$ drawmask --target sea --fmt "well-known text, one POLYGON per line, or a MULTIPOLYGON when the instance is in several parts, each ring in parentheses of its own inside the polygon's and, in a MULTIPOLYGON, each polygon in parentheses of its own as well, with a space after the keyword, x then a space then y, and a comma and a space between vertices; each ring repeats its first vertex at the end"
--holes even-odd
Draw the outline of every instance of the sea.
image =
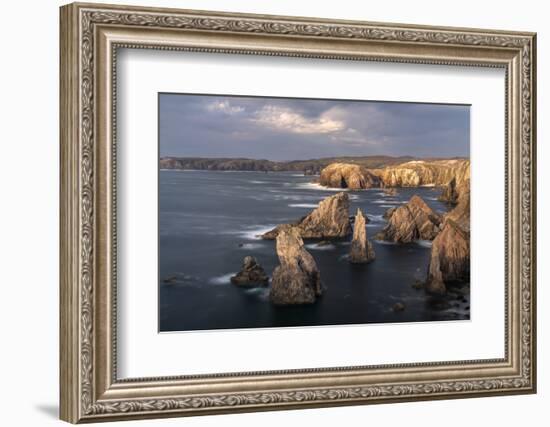
POLYGON ((423 241, 407 244, 396 244, 373 240, 373 236, 385 226, 384 211, 405 203, 415 194, 423 198, 431 208, 440 213, 448 212, 449 206, 437 200, 442 190, 436 187, 400 188, 395 196, 387 195, 379 188, 357 191, 325 188, 314 182, 315 177, 289 172, 273 172, 160 170, 159 180, 159 332, 255 328, 303 327, 337 325, 468 320, 470 316, 470 284, 453 289, 444 297, 432 296, 413 285, 425 279, 429 262, 431 241, 423 241), (324 245, 314 240, 306 240, 305 245, 319 266, 324 294, 313 305, 275 306, 269 302, 269 287, 241 288, 230 284, 230 277, 239 271, 246 255, 254 256, 269 276, 278 264, 274 241, 262 240, 259 236, 279 224, 296 221, 316 208, 320 201, 339 191, 347 191, 350 198, 350 216, 360 208, 370 221, 367 225, 367 236, 373 243, 377 259, 368 264, 351 264, 348 260, 351 236, 324 245), (405 306, 401 311, 393 309, 398 302, 405 306))

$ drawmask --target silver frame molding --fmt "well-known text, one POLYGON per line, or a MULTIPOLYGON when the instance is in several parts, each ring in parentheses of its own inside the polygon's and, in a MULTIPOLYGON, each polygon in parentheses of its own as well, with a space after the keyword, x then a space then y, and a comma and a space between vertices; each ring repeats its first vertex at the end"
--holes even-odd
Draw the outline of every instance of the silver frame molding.
POLYGON ((60 206, 60 351, 61 419, 73 423, 298 408, 529 393, 536 392, 536 234, 535 105, 536 35, 531 33, 315 19, 76 3, 61 7, 60 68, 61 201, 60 206), (174 50, 348 60, 498 67, 506 70, 506 87, 502 89, 506 102, 506 207, 506 254, 505 358, 501 359, 279 371, 122 380, 117 378, 116 351, 116 61, 118 48, 174 50))

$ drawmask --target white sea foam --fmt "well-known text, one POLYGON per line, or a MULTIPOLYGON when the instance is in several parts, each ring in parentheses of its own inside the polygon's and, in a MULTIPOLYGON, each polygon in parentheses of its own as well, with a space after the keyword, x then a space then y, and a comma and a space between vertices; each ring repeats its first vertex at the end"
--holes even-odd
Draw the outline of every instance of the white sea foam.
POLYGON ((260 243, 245 243, 238 247, 241 249, 246 250, 254 250, 262 248, 264 245, 260 243))
POLYGON ((381 204, 378 206, 382 207, 387 208, 393 208, 398 206, 400 204, 381 204))
POLYGON ((395 245, 398 243, 394 242, 387 241, 381 240, 375 240, 373 241, 377 244, 384 245, 395 245))
POLYGON ((216 285, 222 285, 229 284, 230 282, 230 278, 236 274, 237 273, 229 273, 224 275, 213 277, 208 280, 209 283, 216 285))
POLYGON ((349 191, 349 189, 324 187, 318 183, 313 183, 309 182, 311 183, 303 183, 297 184, 297 187, 302 189, 315 190, 325 191, 332 192, 336 192, 349 191))
POLYGON ((380 204, 382 205, 387 204, 391 204, 398 205, 402 203, 404 203, 398 200, 375 200, 371 202, 375 204, 380 204))
POLYGON ((422 247, 429 248, 433 247, 432 246, 432 241, 426 240, 418 240, 417 239, 416 244, 422 247))
POLYGON ((296 204, 291 204, 287 205, 290 207, 299 208, 317 208, 318 206, 318 204, 308 203, 298 203, 296 204))
POLYGON ((248 181, 249 183, 256 184, 269 184, 269 182, 265 181, 255 180, 252 180, 248 181))
POLYGON ((367 214, 367 216, 370 222, 376 222, 381 223, 385 222, 383 215, 379 215, 367 214))
POLYGON ((262 235, 273 229, 277 225, 272 225, 268 226, 256 226, 247 230, 239 231, 236 233, 247 239, 252 240, 257 240, 261 239, 261 235, 262 235))
POLYGON ((310 244, 305 245, 306 247, 307 248, 311 250, 331 250, 335 249, 335 245, 331 244, 320 245, 316 243, 312 243, 310 244))

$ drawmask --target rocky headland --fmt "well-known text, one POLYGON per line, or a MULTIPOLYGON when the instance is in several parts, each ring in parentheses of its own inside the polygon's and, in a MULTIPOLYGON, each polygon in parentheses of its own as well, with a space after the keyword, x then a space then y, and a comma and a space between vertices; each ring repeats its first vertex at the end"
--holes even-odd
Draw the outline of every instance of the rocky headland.
POLYGON ((314 259, 310 253, 305 249, 303 240, 298 229, 290 225, 285 225, 280 227, 276 240, 276 251, 280 264, 273 270, 272 282, 270 292, 270 301, 275 305, 313 304, 322 293, 320 272, 314 259))
POLYGON ((360 209, 358 207, 354 222, 354 228, 349 257, 349 262, 357 264, 371 262, 375 257, 375 253, 372 244, 368 241, 366 227, 365 217, 360 209))
POLYGON ((354 190, 381 187, 381 182, 379 176, 373 173, 368 169, 362 166, 356 164, 338 163, 333 163, 323 169, 320 174, 319 182, 320 184, 328 187, 350 189, 354 190))
MULTIPOLYGON (((317 208, 297 222, 291 225, 295 228, 302 238, 310 239, 312 238, 325 239, 346 237, 351 234, 352 230, 349 214, 349 198, 347 193, 340 192, 321 201, 317 208)), ((279 231, 287 225, 279 225, 272 230, 262 235, 263 239, 271 240, 277 238, 279 231)))
POLYGON ((392 211, 389 216, 388 223, 384 229, 375 236, 376 239, 400 243, 408 243, 417 240, 433 240, 440 231, 441 218, 425 202, 421 197, 416 195, 411 198, 409 202, 392 211))
POLYGON ((388 165, 383 168, 369 168, 354 164, 338 162, 329 165, 320 172, 319 183, 324 186, 336 188, 362 189, 386 187, 448 186, 454 178, 456 185, 460 185, 464 180, 469 178, 470 161, 463 159, 450 159, 448 160, 414 160, 399 164, 388 165))

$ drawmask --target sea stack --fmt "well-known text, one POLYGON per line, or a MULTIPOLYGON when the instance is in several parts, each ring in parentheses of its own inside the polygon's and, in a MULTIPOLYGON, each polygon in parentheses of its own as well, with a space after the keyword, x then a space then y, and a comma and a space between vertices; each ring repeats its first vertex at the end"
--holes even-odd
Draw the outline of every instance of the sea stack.
POLYGON ((376 235, 376 239, 401 243, 406 243, 418 240, 433 240, 440 231, 441 218, 427 205, 421 197, 414 195, 407 204, 401 206, 391 213, 388 224, 381 232, 376 235))
POLYGON ((280 227, 276 240, 276 249, 280 264, 273 272, 272 283, 270 293, 270 299, 273 304, 280 305, 311 304, 322 294, 321 285, 320 273, 314 259, 309 252, 305 249, 303 241, 297 228, 289 225, 285 225, 280 227))
POLYGON ((358 208, 355 218, 354 225, 353 238, 349 255, 349 261, 352 263, 368 263, 375 259, 375 253, 371 243, 367 239, 366 225, 365 218, 360 208, 358 208))
POLYGON ((266 286, 268 285, 269 279, 264 270, 254 257, 250 256, 246 256, 243 261, 242 268, 240 272, 230 278, 232 284, 243 287, 266 286))
MULTIPOLYGON (((302 238, 317 238, 322 239, 339 238, 347 236, 352 233, 352 229, 349 217, 349 198, 346 192, 340 192, 321 201, 316 209, 296 223, 291 225, 296 228, 302 238)), ((262 235, 262 239, 275 239, 282 228, 286 227, 287 224, 278 226, 272 230, 262 235)))
POLYGON ((445 283, 452 282, 461 282, 469 280, 470 270, 470 245, 469 232, 462 229, 453 220, 447 219, 441 232, 433 241, 427 279, 425 288, 428 292, 442 294, 446 293, 446 287, 445 283))

